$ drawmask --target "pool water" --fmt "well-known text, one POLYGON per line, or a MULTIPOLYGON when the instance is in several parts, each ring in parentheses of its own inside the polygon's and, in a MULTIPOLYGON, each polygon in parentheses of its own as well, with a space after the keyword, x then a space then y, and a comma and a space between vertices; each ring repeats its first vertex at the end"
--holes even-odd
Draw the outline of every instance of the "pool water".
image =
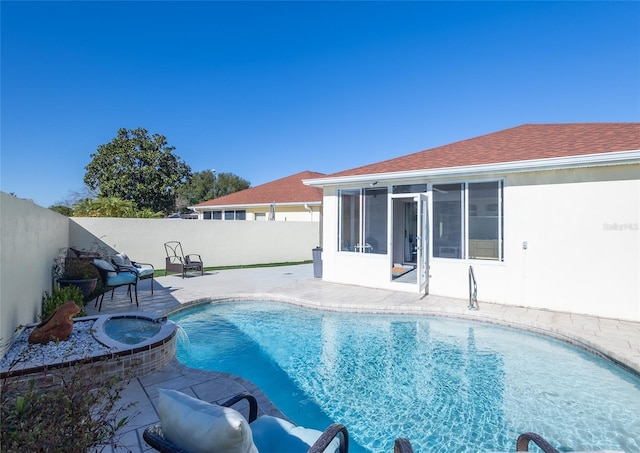
POLYGON ((323 312, 270 302, 235 302, 196 307, 171 317, 189 336, 178 343, 178 359, 187 366, 236 374, 252 381, 290 418, 298 424, 322 430, 332 422, 344 423, 350 432, 350 452, 390 452, 396 437, 408 437, 416 452, 489 451, 514 451, 517 435, 531 430, 542 435, 562 451, 606 449, 640 453, 640 378, 604 360, 561 342, 515 330, 485 324, 416 316, 388 316, 323 312))
POLYGON ((162 325, 149 319, 132 317, 115 317, 107 320, 104 325, 105 333, 111 338, 122 343, 133 345, 141 343, 153 337, 159 333, 162 325))

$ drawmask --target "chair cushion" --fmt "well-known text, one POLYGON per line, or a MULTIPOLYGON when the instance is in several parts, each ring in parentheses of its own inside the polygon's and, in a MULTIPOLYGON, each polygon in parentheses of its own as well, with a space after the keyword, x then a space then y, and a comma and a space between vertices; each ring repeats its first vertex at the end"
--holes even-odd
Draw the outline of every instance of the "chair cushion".
POLYGON ((135 273, 123 271, 123 272, 114 273, 114 275, 109 274, 107 278, 106 285, 115 287, 127 284, 132 284, 136 283, 138 277, 135 273))
POLYGON ((107 261, 103 259, 93 259, 93 264, 97 267, 102 270, 107 271, 107 276, 108 278, 112 278, 116 276, 116 270, 112 264, 107 261))
POLYGON ((120 254, 113 255, 110 257, 112 262, 118 266, 122 266, 123 267, 128 266, 132 266, 132 263, 128 256, 124 253, 118 253, 120 254))
POLYGON ((197 453, 259 453, 252 440, 251 430, 247 421, 241 414, 233 409, 205 402, 174 390, 160 389, 159 393, 158 412, 164 436, 168 440, 179 447, 197 453))
POLYGON ((107 261, 103 259, 93 259, 93 264, 103 270, 105 270, 111 272, 115 272, 116 270, 114 266, 110 263, 107 261))
POLYGON ((154 274, 154 270, 152 267, 148 266, 138 266, 134 267, 134 269, 137 273, 138 274, 138 278, 141 279, 150 276, 154 274))
MULTIPOLYGON (((271 416, 265 415, 260 417, 250 425, 253 435, 253 441, 260 452, 282 452, 293 453, 302 452, 306 453, 310 448, 323 433, 317 430, 297 426, 283 419, 271 416)), ((325 451, 327 453, 333 453, 339 451, 339 439, 335 439, 329 445, 325 451)))

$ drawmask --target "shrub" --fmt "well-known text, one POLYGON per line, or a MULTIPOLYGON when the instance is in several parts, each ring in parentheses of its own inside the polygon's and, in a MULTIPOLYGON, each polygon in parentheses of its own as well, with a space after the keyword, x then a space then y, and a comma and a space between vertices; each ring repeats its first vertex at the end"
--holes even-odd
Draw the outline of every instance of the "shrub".
POLYGON ((1 429, 0 442, 3 452, 73 452, 102 451, 108 445, 116 449, 119 443, 119 431, 127 422, 130 417, 122 415, 133 405, 117 406, 121 393, 129 382, 116 375, 105 377, 103 367, 98 363, 93 365, 81 364, 47 373, 58 382, 51 387, 40 387, 33 381, 28 382, 15 379, 5 379, 2 384, 0 399, 1 405, 1 429))
POLYGON ((52 293, 50 294, 45 291, 42 301, 42 311, 41 318, 42 320, 46 319, 60 306, 70 300, 73 300, 81 311, 76 315, 77 317, 86 316, 86 311, 84 307, 84 298, 79 288, 72 285, 71 286, 59 287, 54 287, 52 293))

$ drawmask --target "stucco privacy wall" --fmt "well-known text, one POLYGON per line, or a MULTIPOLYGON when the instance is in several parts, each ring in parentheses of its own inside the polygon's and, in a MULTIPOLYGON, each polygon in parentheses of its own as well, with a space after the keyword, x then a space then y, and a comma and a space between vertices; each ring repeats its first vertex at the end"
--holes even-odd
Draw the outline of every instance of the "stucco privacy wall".
POLYGON ((264 222, 161 219, 83 218, 73 217, 70 222, 69 243, 82 249, 91 249, 100 246, 126 253, 132 260, 154 264, 157 269, 164 269, 166 256, 163 244, 168 241, 180 241, 185 254, 196 253, 200 254, 206 267, 215 266, 256 264, 303 261, 312 259, 312 249, 319 245, 319 226, 317 222, 264 222))
POLYGON ((44 291, 50 291, 52 282, 51 267, 54 257, 58 255, 59 248, 67 245, 68 235, 68 218, 19 198, 0 191, 0 352, 4 352, 17 326, 35 321, 40 311, 41 302, 44 291))
POLYGON ((85 218, 69 218, 0 191, 0 354, 6 350, 17 326, 37 321, 44 291, 51 291, 52 282, 51 271, 53 261, 60 249, 69 245, 90 249, 98 244, 128 253, 133 259, 154 264, 156 268, 163 269, 165 265, 163 242, 170 240, 180 240, 183 244, 185 253, 201 253, 206 266, 213 266, 304 261, 312 258, 312 249, 318 245, 319 227, 318 222, 245 222, 241 221, 211 222, 192 220, 85 218))
MULTIPOLYGON (((430 259, 430 294, 468 299, 468 267, 473 265, 478 284, 478 299, 484 301, 640 321, 640 180, 640 164, 618 166, 518 173, 485 177, 505 178, 504 201, 504 259, 502 263, 476 260, 430 259)), ((326 188, 324 200, 324 280, 391 289, 408 289, 390 281, 390 263, 388 257, 337 251, 337 198, 335 189, 326 188)))

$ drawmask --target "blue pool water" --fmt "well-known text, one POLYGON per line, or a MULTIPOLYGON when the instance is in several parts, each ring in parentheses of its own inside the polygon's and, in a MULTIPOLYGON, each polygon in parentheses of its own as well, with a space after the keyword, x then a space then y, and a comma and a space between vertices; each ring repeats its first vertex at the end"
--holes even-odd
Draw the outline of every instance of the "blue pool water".
POLYGON ((586 352, 557 341, 519 331, 483 324, 427 317, 348 314, 317 311, 272 302, 235 302, 196 307, 171 317, 189 336, 178 344, 178 359, 187 366, 241 375, 253 382, 290 418, 298 424, 322 430, 333 421, 345 424, 349 428, 352 452, 392 452, 395 437, 408 437, 416 452, 491 451, 514 451, 516 437, 522 432, 533 431, 543 435, 562 451, 607 449, 640 452, 640 378, 586 352))
POLYGON ((105 333, 111 338, 122 343, 131 345, 141 343, 149 339, 158 334, 161 328, 160 324, 149 319, 132 317, 113 317, 105 322, 104 327, 105 333))

